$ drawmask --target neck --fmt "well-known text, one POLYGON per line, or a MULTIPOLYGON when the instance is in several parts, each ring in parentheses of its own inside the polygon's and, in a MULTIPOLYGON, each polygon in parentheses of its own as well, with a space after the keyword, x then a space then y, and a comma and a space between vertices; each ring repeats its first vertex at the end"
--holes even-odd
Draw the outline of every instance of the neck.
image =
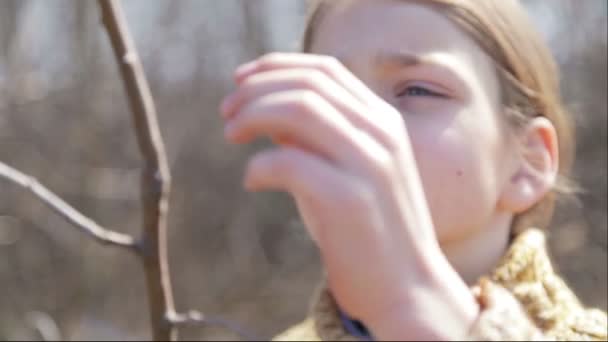
POLYGON ((468 285, 475 285, 481 276, 488 275, 497 266, 504 254, 508 246, 512 219, 512 215, 505 215, 503 216, 497 216, 492 224, 461 239, 447 242, 441 244, 441 248, 452 266, 468 285))

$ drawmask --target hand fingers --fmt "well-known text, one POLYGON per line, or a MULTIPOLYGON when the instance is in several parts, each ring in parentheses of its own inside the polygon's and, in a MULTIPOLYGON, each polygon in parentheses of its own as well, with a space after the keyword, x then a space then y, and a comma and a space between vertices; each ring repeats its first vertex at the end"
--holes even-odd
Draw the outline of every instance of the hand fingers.
POLYGON ((352 249, 359 250, 375 246, 380 254, 385 249, 380 246, 389 246, 390 240, 385 239, 386 235, 376 228, 383 226, 383 219, 378 208, 377 196, 372 187, 312 154, 292 148, 277 148, 263 151, 254 156, 248 165, 245 181, 246 187, 252 191, 265 191, 269 190, 289 192, 295 199, 301 216, 310 235, 320 248, 321 254, 328 271, 332 273, 336 270, 343 270, 360 263, 355 260, 357 256, 352 254, 352 249))
POLYGON ((246 143, 259 136, 282 137, 287 137, 299 144, 306 146, 323 157, 339 163, 368 169, 376 157, 385 154, 384 148, 367 134, 353 126, 326 101, 316 93, 311 91, 294 90, 266 95, 257 99, 243 107, 238 115, 227 123, 225 134, 228 139, 237 143, 246 143))
POLYGON ((283 69, 267 71, 254 74, 249 77, 242 83, 238 90, 226 99, 222 105, 223 118, 229 119, 237 115, 241 107, 258 98, 274 92, 294 90, 310 90, 316 92, 340 112, 356 127, 368 133, 380 141, 384 145, 391 144, 391 137, 383 126, 395 126, 382 122, 383 118, 371 115, 365 110, 369 107, 356 99, 347 91, 324 73, 316 70, 298 68, 294 69, 283 69))
POLYGON ((238 68, 235 74, 235 78, 238 84, 242 83, 245 79, 254 74, 259 72, 290 68, 300 68, 315 69, 325 74, 349 92, 360 101, 368 105, 375 104, 380 101, 384 102, 360 80, 356 77, 334 57, 297 53, 271 53, 238 68))
POLYGON ((316 92, 341 111, 345 109, 350 112, 354 112, 353 107, 357 106, 362 108, 363 104, 342 87, 341 87, 323 73, 317 70, 302 68, 293 68, 289 69, 283 69, 266 71, 253 74, 240 84, 238 90, 224 100, 222 107, 222 111, 225 118, 230 118, 237 112, 241 106, 254 99, 270 93, 281 91, 302 89, 311 90, 316 92))
POLYGON ((269 190, 278 190, 313 199, 321 199, 329 195, 333 187, 343 183, 343 174, 335 167, 326 161, 313 154, 292 147, 284 147, 265 150, 258 153, 249 161, 245 178, 245 187, 250 191, 269 190))
POLYGON ((318 243, 326 239, 320 236, 322 230, 329 225, 338 226, 334 221, 336 217, 343 218, 344 214, 350 214, 352 219, 356 213, 367 213, 368 205, 373 202, 373 192, 367 190, 352 177, 315 155, 295 148, 277 148, 263 151, 255 155, 249 162, 245 178, 245 187, 251 191, 260 191, 269 190, 289 192, 296 200, 301 215, 314 240, 318 243))

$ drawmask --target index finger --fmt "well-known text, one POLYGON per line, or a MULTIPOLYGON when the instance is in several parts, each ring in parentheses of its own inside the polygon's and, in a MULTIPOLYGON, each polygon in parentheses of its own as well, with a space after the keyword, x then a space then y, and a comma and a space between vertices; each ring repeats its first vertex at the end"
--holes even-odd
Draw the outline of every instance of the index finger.
POLYGON ((238 68, 235 73, 235 79, 238 85, 250 76, 259 72, 288 68, 309 68, 318 70, 324 73, 349 92, 360 101, 369 105, 375 104, 382 100, 359 79, 335 58, 330 56, 299 53, 271 53, 253 61, 245 64, 238 68))

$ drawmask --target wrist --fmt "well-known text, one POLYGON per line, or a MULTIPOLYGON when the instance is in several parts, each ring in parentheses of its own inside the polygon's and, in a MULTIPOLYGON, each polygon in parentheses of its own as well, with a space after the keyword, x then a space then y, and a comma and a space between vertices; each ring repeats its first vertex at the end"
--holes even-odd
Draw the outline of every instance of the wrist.
POLYGON ((399 294, 393 295, 391 304, 380 311, 363 319, 363 320, 377 340, 457 340, 465 338, 479 317, 480 307, 471 290, 452 268, 448 264, 448 268, 435 267, 436 272, 429 273, 429 276, 418 285, 406 288, 399 294))
POLYGON ((462 340, 466 337, 478 318, 480 310, 478 305, 472 296, 470 303, 459 299, 459 303, 450 303, 438 297, 442 296, 430 293, 419 295, 427 299, 420 299, 419 303, 404 305, 363 320, 377 340, 433 340, 437 341, 446 340, 462 340))

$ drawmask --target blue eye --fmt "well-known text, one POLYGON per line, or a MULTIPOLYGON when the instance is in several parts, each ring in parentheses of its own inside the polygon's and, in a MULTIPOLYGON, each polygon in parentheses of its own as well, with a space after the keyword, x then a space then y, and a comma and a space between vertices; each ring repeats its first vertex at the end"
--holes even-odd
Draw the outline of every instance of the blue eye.
POLYGON ((445 97, 445 95, 435 92, 423 87, 419 86, 409 86, 402 92, 398 94, 399 97, 404 96, 417 96, 436 97, 441 98, 445 97))

